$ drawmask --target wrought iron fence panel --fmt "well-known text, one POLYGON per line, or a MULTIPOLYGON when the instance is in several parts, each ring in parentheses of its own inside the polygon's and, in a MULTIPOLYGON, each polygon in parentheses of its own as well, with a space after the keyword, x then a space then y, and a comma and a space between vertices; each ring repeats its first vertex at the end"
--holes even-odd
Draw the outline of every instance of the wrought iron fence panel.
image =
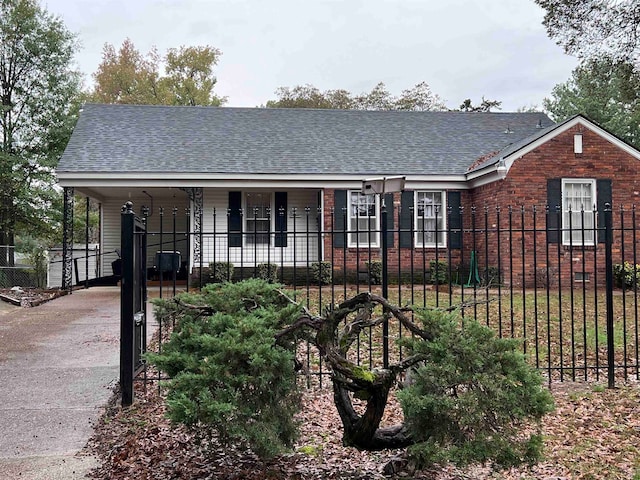
MULTIPOLYGON (((195 290, 210 282, 260 277, 283 284, 293 298, 317 314, 362 291, 381 293, 386 286, 389 300, 399 305, 435 308, 457 307, 466 322, 473 319, 492 328, 499 337, 519 339, 526 355, 550 380, 603 380, 613 374, 621 380, 640 379, 638 288, 640 276, 636 206, 604 211, 579 211, 566 215, 559 209, 546 206, 512 206, 460 209, 459 221, 453 222, 451 209, 440 214, 436 207, 430 222, 421 220, 416 211, 403 212, 397 204, 390 214, 394 219, 384 225, 371 220, 347 222, 348 212, 323 211, 316 206, 290 208, 285 211, 251 213, 253 229, 245 230, 246 222, 239 221, 237 230, 229 231, 229 211, 197 211, 199 230, 177 231, 175 218, 183 213, 171 208, 159 209, 160 223, 156 231, 149 231, 150 259, 159 251, 176 251, 181 244, 182 262, 187 264, 186 286, 195 290), (280 227, 283 214, 289 218, 287 231, 280 227), (607 214, 611 217, 610 229, 599 219, 607 214), (197 244, 197 256, 190 260, 188 251, 197 244), (605 234, 611 235, 609 258, 605 234), (607 285, 611 274, 615 285, 607 285)), ((356 360, 372 368, 381 365, 385 340, 374 330, 363 333, 355 349, 356 360)), ((175 294, 180 272, 158 277, 160 295, 175 294)), ((311 378, 321 378, 326 372, 310 348, 304 354, 311 378)), ((388 344, 393 350, 396 338, 408 334, 398 325, 389 325, 388 344)))

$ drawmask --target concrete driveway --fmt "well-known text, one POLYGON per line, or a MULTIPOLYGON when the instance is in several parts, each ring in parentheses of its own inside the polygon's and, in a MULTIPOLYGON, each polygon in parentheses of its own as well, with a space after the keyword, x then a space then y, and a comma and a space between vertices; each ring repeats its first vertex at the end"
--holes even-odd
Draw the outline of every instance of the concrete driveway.
POLYGON ((0 302, 0 433, 0 470, 2 478, 36 480, 81 479, 97 463, 93 457, 77 455, 93 432, 93 427, 112 394, 112 389, 119 375, 119 304, 120 292, 118 287, 96 287, 86 290, 80 290, 33 308, 12 307, 0 302))

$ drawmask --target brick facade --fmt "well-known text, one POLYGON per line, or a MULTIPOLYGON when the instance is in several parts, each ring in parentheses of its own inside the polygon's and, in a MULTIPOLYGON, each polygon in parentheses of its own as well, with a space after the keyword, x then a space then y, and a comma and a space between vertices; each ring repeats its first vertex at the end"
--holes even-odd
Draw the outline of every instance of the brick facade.
MULTIPOLYGON (((505 263, 506 255, 502 255, 503 274, 514 283, 530 285, 544 280, 540 275, 534 280, 534 266, 543 271, 549 266, 550 274, 549 282, 562 285, 570 285, 572 281, 584 274, 600 283, 605 280, 604 261, 604 245, 600 243, 590 247, 568 246, 557 243, 547 243, 545 230, 547 215, 556 215, 554 206, 550 204, 550 212, 546 213, 547 195, 547 180, 556 178, 610 179, 612 183, 612 202, 614 225, 614 262, 622 262, 622 238, 625 239, 624 247, 627 253, 633 250, 633 235, 620 229, 620 208, 630 210, 640 197, 640 165, 638 159, 597 133, 579 124, 552 138, 514 162, 505 179, 473 189, 471 193, 474 204, 487 208, 488 221, 492 225, 496 223, 497 208, 501 207, 501 226, 511 223, 514 230, 522 230, 514 234, 514 253, 519 262, 512 266, 505 263), (574 153, 574 137, 577 133, 582 135, 583 153, 574 153), (511 205, 511 215, 504 209, 511 205), (536 231, 535 246, 533 235, 536 231)), ((487 251, 489 264, 497 264, 498 258, 495 248, 497 241, 496 234, 481 236, 478 254, 486 264, 487 251), (487 249, 484 244, 487 239, 491 247, 487 249)), ((628 225, 632 220, 630 211, 625 219, 628 225)), ((506 241, 506 234, 501 234, 502 244, 506 241)))
MULTIPOLYGON (((560 178, 611 179, 614 226, 614 262, 620 262, 634 250, 635 234, 629 231, 623 233, 617 225, 624 220, 629 228, 634 220, 635 210, 630 211, 640 196, 640 164, 638 159, 597 132, 578 124, 554 136, 513 162, 505 179, 462 191, 463 229, 462 248, 450 251, 445 248, 399 248, 398 232, 395 232, 393 245, 388 249, 389 271, 424 270, 434 258, 450 262, 455 271, 468 269, 472 250, 476 252, 479 269, 500 269, 503 284, 534 286, 559 285, 570 286, 575 280, 586 276, 591 281, 604 282, 604 246, 600 242, 594 246, 570 246, 547 242, 547 216, 559 216, 553 204, 547 211, 547 180, 560 178), (574 137, 577 133, 582 135, 583 153, 574 153, 574 137), (473 236, 469 230, 477 232, 473 236)), ((325 258, 333 261, 336 268, 362 272, 366 261, 380 259, 380 249, 332 248, 332 236, 324 236, 325 258)), ((324 220, 327 231, 333 228, 334 190, 325 190, 324 220)), ((395 193, 393 211, 395 230, 399 226, 400 194, 395 193)))

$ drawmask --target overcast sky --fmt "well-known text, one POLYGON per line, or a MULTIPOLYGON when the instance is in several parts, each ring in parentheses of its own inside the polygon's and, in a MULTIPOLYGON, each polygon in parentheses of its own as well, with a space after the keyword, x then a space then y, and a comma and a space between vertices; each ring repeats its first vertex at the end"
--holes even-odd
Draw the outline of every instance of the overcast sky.
POLYGON ((357 94, 368 91, 381 80, 394 95, 425 80, 450 108, 457 108, 464 99, 471 98, 474 104, 484 98, 502 100, 502 111, 511 111, 524 106, 542 105, 542 99, 549 95, 553 86, 568 79, 577 62, 547 37, 541 22, 544 12, 530 0, 41 0, 49 12, 61 16, 67 27, 79 36, 81 48, 76 58, 80 70, 85 73, 88 84, 100 61, 104 44, 109 42, 118 48, 128 36, 140 51, 146 54, 153 45, 162 53, 169 47, 209 45, 219 48, 223 52, 216 70, 218 81, 214 91, 228 98, 228 106, 259 106, 274 98, 277 87, 310 83, 322 90, 342 88, 357 94))

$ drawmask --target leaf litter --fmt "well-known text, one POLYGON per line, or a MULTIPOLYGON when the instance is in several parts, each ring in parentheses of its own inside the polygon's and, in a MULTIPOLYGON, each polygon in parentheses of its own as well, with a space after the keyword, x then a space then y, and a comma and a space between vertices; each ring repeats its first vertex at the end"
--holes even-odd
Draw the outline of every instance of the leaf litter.
MULTIPOLYGON (((98 457, 100 465, 91 472, 90 478, 118 480, 133 479, 166 480, 173 479, 210 479, 375 480, 389 478, 435 479, 623 479, 640 478, 640 386, 632 383, 611 391, 595 384, 564 382, 551 385, 557 409, 543 419, 542 426, 545 442, 545 459, 534 467, 525 466, 504 471, 493 471, 489 464, 460 469, 447 465, 434 470, 416 471, 404 461, 391 475, 385 475, 385 465, 391 465, 403 458, 401 450, 366 452, 341 446, 342 426, 333 403, 332 391, 328 388, 309 388, 302 392, 301 430, 299 439, 292 452, 266 461, 239 447, 225 447, 212 440, 202 440, 193 429, 173 424, 166 416, 166 407, 161 390, 149 383, 145 392, 142 385, 136 385, 136 401, 133 406, 124 409, 116 405, 117 394, 98 423, 86 450, 98 457)), ((383 422, 388 425, 402 422, 402 412, 396 401, 390 401, 383 422)))

